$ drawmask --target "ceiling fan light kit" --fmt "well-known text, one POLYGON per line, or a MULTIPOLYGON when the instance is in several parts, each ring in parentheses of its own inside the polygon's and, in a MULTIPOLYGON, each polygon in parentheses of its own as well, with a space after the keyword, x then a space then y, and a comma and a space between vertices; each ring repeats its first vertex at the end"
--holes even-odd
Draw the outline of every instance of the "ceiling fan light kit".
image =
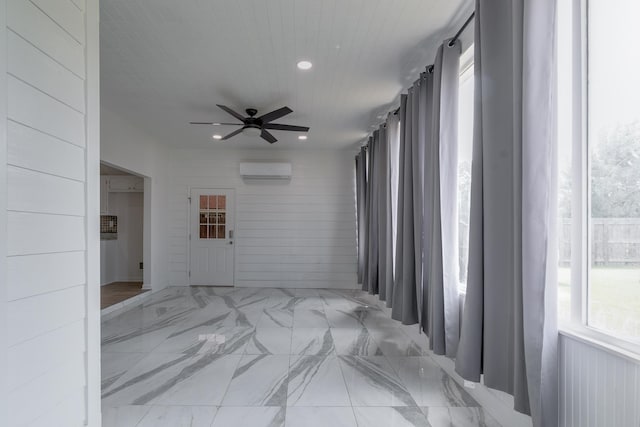
POLYGON ((196 122, 190 122, 190 124, 225 125, 233 125, 242 126, 241 128, 219 139, 226 140, 240 133, 247 136, 255 137, 259 136, 271 144, 275 143, 278 140, 268 130, 272 130, 302 132, 308 132, 310 127, 271 123, 271 122, 293 112, 289 107, 283 107, 258 117, 255 117, 258 111, 252 107, 245 110, 247 117, 245 117, 228 107, 223 105, 217 104, 217 106, 241 122, 241 123, 196 122))

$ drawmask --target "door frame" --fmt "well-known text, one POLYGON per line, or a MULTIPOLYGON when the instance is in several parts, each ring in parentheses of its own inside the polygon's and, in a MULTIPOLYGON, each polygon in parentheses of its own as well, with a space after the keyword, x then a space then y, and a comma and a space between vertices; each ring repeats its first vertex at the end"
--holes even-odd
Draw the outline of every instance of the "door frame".
POLYGON ((233 201, 232 205, 233 211, 233 220, 234 242, 232 250, 233 252, 233 279, 230 286, 214 285, 210 287, 236 287, 236 279, 237 273, 236 268, 237 264, 236 259, 237 251, 235 242, 237 241, 236 226, 236 209, 237 205, 236 200, 236 188, 232 187, 189 186, 187 199, 188 209, 188 215, 186 239, 187 247, 187 273, 187 284, 189 287, 196 286, 191 284, 191 264, 192 260, 191 255, 191 235, 193 223, 193 215, 194 204, 192 198, 192 192, 195 190, 209 190, 213 191, 218 190, 233 191, 233 201))

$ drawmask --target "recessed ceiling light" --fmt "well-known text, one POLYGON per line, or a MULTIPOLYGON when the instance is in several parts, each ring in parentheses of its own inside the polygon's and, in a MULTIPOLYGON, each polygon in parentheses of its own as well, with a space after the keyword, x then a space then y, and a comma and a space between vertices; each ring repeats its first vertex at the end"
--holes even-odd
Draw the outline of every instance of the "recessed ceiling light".
POLYGON ((298 138, 300 140, 307 140, 307 135, 299 135, 298 138))
POLYGON ((297 63, 297 67, 302 70, 308 70, 312 68, 312 63, 308 61, 304 60, 297 63))
POLYGON ((216 134, 214 134, 213 137, 213 139, 217 140, 221 140, 223 138, 222 135, 216 134))
POLYGON ((217 126, 221 125, 221 123, 212 123, 213 126, 217 126))

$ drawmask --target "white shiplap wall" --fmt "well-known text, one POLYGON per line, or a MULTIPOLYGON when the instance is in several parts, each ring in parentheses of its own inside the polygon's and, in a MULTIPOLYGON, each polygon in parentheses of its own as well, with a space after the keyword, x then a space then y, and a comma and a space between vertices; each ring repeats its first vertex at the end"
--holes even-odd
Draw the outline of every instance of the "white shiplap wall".
POLYGON ((279 150, 275 148, 261 150, 176 150, 170 153, 169 215, 169 267, 170 283, 174 285, 187 285, 189 260, 188 247, 189 209, 187 198, 191 188, 234 188, 236 192, 235 286, 273 287, 356 288, 356 231, 354 197, 354 167, 351 153, 338 150, 279 150), (290 182, 243 182, 239 174, 240 161, 285 161, 293 164, 293 176, 290 182))
POLYGON ((560 335, 559 357, 560 387, 560 427, 640 427, 640 361, 625 357, 572 336, 560 335))
POLYGON ((89 308, 95 292, 89 289, 89 268, 87 248, 91 246, 88 239, 88 226, 96 222, 87 216, 89 206, 87 194, 93 181, 86 176, 92 169, 87 161, 98 148, 98 140, 90 136, 91 150, 86 135, 92 135, 96 102, 88 97, 89 92, 96 95, 97 75, 89 79, 87 53, 97 58, 97 2, 80 0, 3 0, 0 4, 6 17, 3 39, 7 49, 6 74, 6 130, 7 157, 6 164, 7 187, 6 200, 7 237, 2 243, 6 252, 6 310, 8 329, 2 351, 6 355, 7 425, 81 426, 96 414, 88 414, 87 395, 96 395, 87 389, 88 377, 95 378, 97 365, 87 357, 96 330, 89 331, 90 318, 99 308, 89 308), (91 40, 87 35, 87 22, 91 23, 91 40))

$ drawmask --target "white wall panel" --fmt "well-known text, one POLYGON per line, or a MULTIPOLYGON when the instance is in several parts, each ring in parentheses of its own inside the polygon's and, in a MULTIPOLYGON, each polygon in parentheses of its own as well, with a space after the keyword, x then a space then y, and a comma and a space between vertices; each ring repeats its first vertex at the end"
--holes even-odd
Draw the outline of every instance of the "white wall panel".
POLYGON ((85 67, 84 46, 76 40, 62 27, 52 20, 32 3, 26 0, 7 0, 7 26, 15 32, 62 65, 81 77, 85 77, 85 67))
POLYGON ((55 22, 81 44, 84 40, 85 36, 84 21, 84 15, 80 9, 70 0, 31 0, 36 6, 46 14, 55 22))
POLYGON ((8 80, 8 110, 9 118, 23 124, 74 144, 83 147, 85 143, 84 115, 40 91, 9 75, 8 80))
MULTIPOLYGON (((85 290, 82 285, 68 289, 9 302, 7 308, 8 321, 12 326, 8 335, 8 344, 11 346, 70 324, 84 318, 85 312, 84 304, 85 290)), ((66 344, 73 346, 73 342, 66 344)), ((79 335, 76 339, 82 339, 79 335)))
POLYGON ((98 51, 97 36, 98 23, 97 0, 87 3, 87 17, 84 11, 85 1, 57 0, 0 0, 2 29, 0 42, 5 60, 1 62, 3 105, 1 121, 5 125, 7 159, 1 158, 7 178, 6 192, 0 188, 1 205, 6 219, 7 237, 0 240, 7 268, 6 287, 2 285, 3 312, 10 327, 0 343, 9 394, 2 399, 9 408, 9 419, 1 425, 65 426, 97 425, 99 394, 99 329, 98 277, 87 269, 87 259, 95 259, 98 249, 97 223, 98 206, 87 201, 97 189, 98 159, 90 156, 98 151, 98 135, 94 132, 87 133, 86 122, 97 129, 98 72, 96 68, 98 51), (87 233, 95 229, 93 243, 88 241, 87 233), (87 179, 87 171, 95 173, 96 178, 87 179))
MULTIPOLYGON (((69 355, 66 363, 23 385, 9 393, 8 402, 11 409, 9 426, 18 426, 29 425, 42 415, 56 410, 59 405, 72 395, 77 396, 77 391, 82 389, 85 381, 84 368, 84 353, 74 353, 69 355)), ((48 419, 46 424, 40 425, 59 425, 58 420, 48 419)), ((81 414, 75 414, 76 418, 81 414)))
POLYGON ((640 361, 631 359, 573 337, 561 335, 559 348, 560 396, 560 425, 564 427, 607 427, 611 426, 630 427, 640 426, 640 361))
POLYGON ((82 338, 84 334, 84 323, 80 320, 55 330, 48 334, 42 335, 9 348, 8 355, 8 363, 15 368, 8 371, 7 385, 9 390, 17 389, 21 384, 27 383, 53 369, 66 363, 70 354, 83 354, 85 342, 82 338))
POLYGON ((86 280, 85 261, 85 251, 67 252, 8 257, 7 262, 8 283, 7 300, 11 301, 36 295, 60 290, 84 284, 86 280))
POLYGON ((169 202, 169 260, 170 276, 176 285, 188 285, 189 253, 188 233, 189 207, 187 200, 190 188, 236 188, 236 237, 235 242, 236 286, 307 287, 313 288, 338 287, 356 287, 356 235, 353 187, 353 164, 351 154, 338 151, 233 150, 175 150, 171 155, 170 171, 171 179, 169 202), (293 174, 290 182, 243 181, 238 173, 240 161, 285 161, 293 163, 293 174))
POLYGON ((55 407, 41 415, 28 425, 28 427, 85 427, 87 424, 83 415, 84 409, 85 392, 84 388, 76 388, 61 401, 57 403, 55 407))
POLYGON ((59 252, 78 251, 85 249, 85 240, 84 217, 14 212, 9 211, 8 216, 8 227, 7 254, 11 256, 59 252))
POLYGON ((51 58, 45 55, 34 46, 13 32, 8 31, 8 69, 9 73, 44 92, 54 98, 72 107, 77 111, 84 112, 84 83, 83 79, 74 74, 51 58))
POLYGON ((82 148, 56 138, 16 122, 8 121, 8 164, 77 180, 84 180, 85 170, 84 157, 85 153, 82 148))
POLYGON ((101 285, 119 281, 143 281, 143 271, 139 267, 139 263, 143 261, 143 193, 112 192, 108 194, 109 200, 109 215, 116 215, 118 219, 118 238, 114 240, 107 240, 101 241, 101 285))
POLYGON ((83 182, 67 179, 17 167, 8 166, 8 182, 9 186, 8 197, 8 209, 15 211, 45 213, 80 216, 84 214, 84 193, 85 189, 83 182))

